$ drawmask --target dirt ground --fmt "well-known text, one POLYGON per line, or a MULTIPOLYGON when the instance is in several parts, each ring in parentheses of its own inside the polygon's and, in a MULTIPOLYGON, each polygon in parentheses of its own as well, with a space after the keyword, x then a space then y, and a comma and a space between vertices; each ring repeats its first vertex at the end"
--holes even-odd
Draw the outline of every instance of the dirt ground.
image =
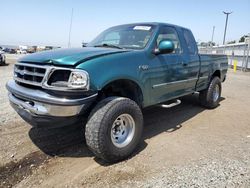
POLYGON ((144 110, 145 129, 142 143, 130 159, 116 164, 108 164, 94 157, 92 153, 88 150, 83 140, 83 133, 82 129, 75 127, 53 130, 45 130, 33 129, 19 117, 9 105, 5 83, 12 78, 13 67, 16 57, 8 55, 7 66, 0 67, 0 170, 0 187, 103 187, 230 187, 250 187, 250 74, 239 72, 234 73, 230 69, 226 81, 223 85, 222 98, 219 107, 213 110, 207 110, 199 106, 197 95, 188 96, 182 99, 182 104, 170 109, 155 107, 144 110))

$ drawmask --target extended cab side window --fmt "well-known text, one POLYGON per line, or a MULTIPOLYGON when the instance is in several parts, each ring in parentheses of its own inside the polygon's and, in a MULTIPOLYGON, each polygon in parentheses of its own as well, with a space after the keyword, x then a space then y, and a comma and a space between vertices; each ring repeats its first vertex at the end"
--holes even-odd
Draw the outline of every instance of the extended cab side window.
POLYGON ((177 54, 175 53, 181 53, 181 47, 177 32, 176 31, 174 28, 170 27, 163 27, 160 32, 157 38, 157 47, 161 41, 164 40, 171 40, 174 44, 175 48, 173 52, 173 53, 177 54))
POLYGON ((184 29, 183 32, 185 41, 187 45, 188 49, 190 55, 194 55, 198 53, 197 52, 196 43, 194 38, 192 34, 189 30, 184 29))

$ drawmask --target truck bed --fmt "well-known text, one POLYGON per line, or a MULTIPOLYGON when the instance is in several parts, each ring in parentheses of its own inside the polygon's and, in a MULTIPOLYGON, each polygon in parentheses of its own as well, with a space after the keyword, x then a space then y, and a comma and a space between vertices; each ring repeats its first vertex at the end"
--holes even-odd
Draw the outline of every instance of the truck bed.
POLYGON ((199 54, 200 60, 200 64, 201 64, 200 68, 199 79, 197 82, 196 91, 200 91, 206 88, 209 82, 207 82, 207 79, 210 79, 213 73, 217 70, 218 72, 219 73, 217 73, 220 78, 222 82, 226 79, 226 75, 228 67, 228 59, 226 55, 210 54, 199 54), (218 71, 219 69, 220 71, 218 71))

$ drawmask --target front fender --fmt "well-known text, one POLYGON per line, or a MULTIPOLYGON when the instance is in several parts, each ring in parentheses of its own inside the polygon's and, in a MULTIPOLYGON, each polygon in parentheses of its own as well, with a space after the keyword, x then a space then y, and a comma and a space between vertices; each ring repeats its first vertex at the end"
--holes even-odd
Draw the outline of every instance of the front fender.
POLYGON ((150 85, 150 80, 147 78, 147 74, 139 69, 140 65, 149 63, 144 53, 132 52, 121 54, 115 54, 108 56, 103 57, 90 60, 79 65, 75 68, 86 70, 89 74, 90 80, 90 89, 93 90, 99 91, 103 88, 108 84, 116 80, 124 79, 132 81, 140 87, 143 94, 148 100, 149 98, 149 92, 148 92, 150 85))
MULTIPOLYGON (((116 80, 120 80, 123 79, 132 81, 139 85, 142 91, 144 91, 144 87, 142 83, 140 82, 138 78, 140 77, 138 74, 137 68, 134 66, 127 68, 129 67, 119 66, 114 66, 113 63, 109 63, 111 64, 107 66, 99 66, 93 65, 89 68, 87 68, 87 72, 89 73, 90 81, 90 89, 95 90, 100 90, 108 84, 116 80), (112 66, 112 70, 111 68, 112 66)), ((86 68, 82 68, 84 67, 80 68, 86 70, 86 68)))

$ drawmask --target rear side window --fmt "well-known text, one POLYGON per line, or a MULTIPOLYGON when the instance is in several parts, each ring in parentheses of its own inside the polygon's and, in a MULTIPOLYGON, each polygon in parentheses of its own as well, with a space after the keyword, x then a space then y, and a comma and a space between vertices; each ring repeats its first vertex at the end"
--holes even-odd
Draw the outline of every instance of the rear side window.
POLYGON ((195 55, 197 52, 196 43, 194 38, 192 34, 189 30, 185 30, 184 28, 183 32, 185 41, 187 45, 189 53, 192 55, 195 55))
POLYGON ((160 32, 157 38, 157 47, 161 41, 164 40, 171 40, 174 44, 175 48, 173 52, 174 53, 181 53, 181 49, 180 42, 178 36, 178 35, 175 29, 171 27, 163 27, 160 32))

